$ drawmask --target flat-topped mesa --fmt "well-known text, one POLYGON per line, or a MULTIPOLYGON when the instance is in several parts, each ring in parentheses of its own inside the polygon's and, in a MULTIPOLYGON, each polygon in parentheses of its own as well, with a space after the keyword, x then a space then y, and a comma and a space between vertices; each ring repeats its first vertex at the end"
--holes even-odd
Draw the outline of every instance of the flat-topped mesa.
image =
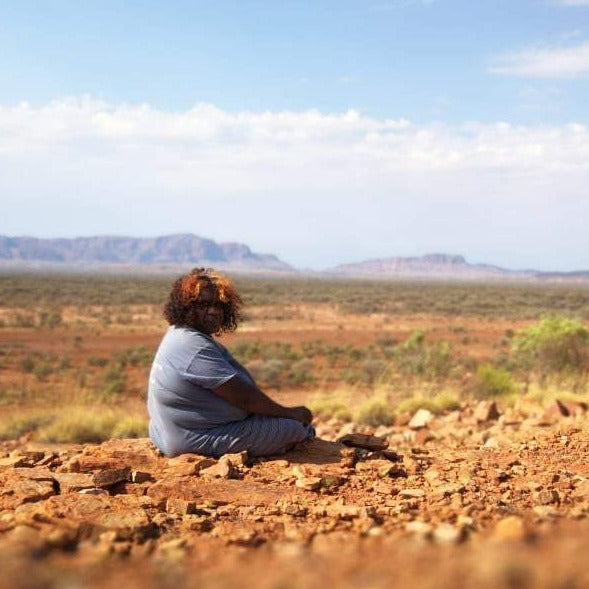
POLYGON ((484 264, 472 264, 466 261, 465 256, 440 253, 431 253, 423 256, 401 257, 397 256, 386 258, 368 260, 356 263, 344 264, 332 268, 329 272, 339 275, 360 275, 422 277, 459 278, 512 277, 524 277, 533 275, 515 271, 507 270, 496 266, 484 264))

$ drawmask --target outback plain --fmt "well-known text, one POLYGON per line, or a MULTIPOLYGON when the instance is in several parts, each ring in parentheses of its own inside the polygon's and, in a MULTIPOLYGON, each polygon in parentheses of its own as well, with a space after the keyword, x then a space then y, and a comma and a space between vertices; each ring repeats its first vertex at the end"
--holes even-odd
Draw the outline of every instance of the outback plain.
POLYGON ((190 454, 167 460, 147 440, 146 390, 151 361, 166 327, 161 310, 173 277, 7 274, 0 276, 0 568, 0 586, 22 588, 146 586, 263 587, 403 587, 575 588, 589 585, 584 556, 589 546, 588 386, 589 362, 589 287, 588 283, 375 281, 314 278, 235 277, 244 299, 244 320, 236 333, 223 335, 220 341, 245 365, 265 391, 284 404, 308 404, 315 413, 318 438, 284 455, 256 460, 242 453, 214 460, 190 454))

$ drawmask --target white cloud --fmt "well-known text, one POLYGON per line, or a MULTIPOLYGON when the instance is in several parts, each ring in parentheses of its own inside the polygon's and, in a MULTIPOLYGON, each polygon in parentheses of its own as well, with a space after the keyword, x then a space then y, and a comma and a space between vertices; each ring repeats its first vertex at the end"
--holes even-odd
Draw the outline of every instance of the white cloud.
MULTIPOLYGON (((557 254, 546 240, 546 227, 561 218, 563 209, 575 219, 589 219, 586 187, 589 183, 589 128, 583 124, 523 126, 508 124, 416 125, 404 119, 378 119, 353 110, 340 113, 305 111, 228 112, 206 103, 182 112, 169 112, 143 104, 112 104, 87 98, 59 100, 41 107, 28 105, 0 106, 0 175, 2 207, 1 234, 78 235, 113 233, 146 236, 185 230, 217 239, 244 241, 259 251, 271 251, 300 266, 323 266, 358 258, 449 250, 508 266, 533 265, 525 256, 537 255, 544 262, 557 254), (497 251, 508 257, 516 250, 521 259, 502 260, 497 251)), ((563 218, 558 244, 579 256, 587 256, 585 224, 572 231, 563 218)))
POLYGON ((556 48, 547 48, 529 49, 497 57, 494 64, 489 68, 490 73, 507 76, 533 78, 560 79, 572 79, 585 77, 589 72, 589 40, 576 46, 556 48))
POLYGON ((589 0, 554 0, 554 3, 565 6, 589 6, 589 0))

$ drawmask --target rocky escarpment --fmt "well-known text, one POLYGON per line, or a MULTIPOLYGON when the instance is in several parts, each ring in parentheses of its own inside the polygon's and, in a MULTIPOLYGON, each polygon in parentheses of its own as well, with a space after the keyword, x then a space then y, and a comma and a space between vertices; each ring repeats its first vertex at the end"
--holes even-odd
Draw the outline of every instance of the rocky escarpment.
POLYGON ((100 264, 176 264, 211 265, 221 267, 232 267, 238 269, 292 271, 292 267, 270 254, 260 254, 252 252, 248 246, 238 243, 220 243, 190 234, 181 234, 150 238, 143 238, 112 236, 82 237, 71 239, 43 239, 31 237, 12 237, 0 236, 0 261, 17 263, 38 262, 57 264, 75 264, 79 263, 100 264))

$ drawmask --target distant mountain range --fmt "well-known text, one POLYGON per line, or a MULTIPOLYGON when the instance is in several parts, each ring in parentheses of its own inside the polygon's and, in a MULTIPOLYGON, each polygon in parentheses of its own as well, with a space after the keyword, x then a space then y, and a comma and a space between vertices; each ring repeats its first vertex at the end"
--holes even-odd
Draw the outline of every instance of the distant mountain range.
POLYGON ((252 252, 248 246, 238 243, 220 243, 190 234, 178 234, 152 238, 143 238, 108 236, 47 239, 28 237, 10 237, 0 236, 0 261, 12 265, 30 265, 36 263, 71 265, 78 266, 82 264, 103 265, 182 265, 186 264, 218 267, 228 269, 248 271, 295 271, 290 265, 269 254, 259 254, 252 252))
POLYGON ((329 270, 330 274, 336 275, 378 277, 404 277, 450 279, 552 279, 584 280, 589 279, 589 271, 563 272, 543 272, 531 269, 523 270, 513 270, 487 264, 470 264, 462 255, 452 255, 436 253, 417 257, 394 257, 369 260, 357 263, 339 265, 329 270))
MULTIPOLYGON (((247 245, 232 242, 220 243, 190 234, 179 234, 152 238, 143 238, 108 236, 48 239, 0 236, 0 268, 59 268, 110 269, 130 267, 149 270, 166 267, 207 266, 238 272, 276 272, 297 273, 296 269, 274 255, 253 253, 247 245)), ((324 275, 349 277, 458 279, 500 279, 585 281, 589 279, 589 271, 565 272, 542 272, 534 270, 511 270, 488 264, 471 264, 461 255, 429 254, 418 257, 393 257, 339 265, 319 273, 324 275)))
POLYGON ((394 257, 369 260, 357 263, 339 265, 329 270, 329 274, 350 276, 395 277, 405 277, 449 279, 488 279, 492 278, 517 279, 589 279, 589 271, 565 272, 543 272, 531 269, 523 270, 513 270, 487 264, 470 264, 462 255, 452 255, 436 253, 417 257, 394 257))

